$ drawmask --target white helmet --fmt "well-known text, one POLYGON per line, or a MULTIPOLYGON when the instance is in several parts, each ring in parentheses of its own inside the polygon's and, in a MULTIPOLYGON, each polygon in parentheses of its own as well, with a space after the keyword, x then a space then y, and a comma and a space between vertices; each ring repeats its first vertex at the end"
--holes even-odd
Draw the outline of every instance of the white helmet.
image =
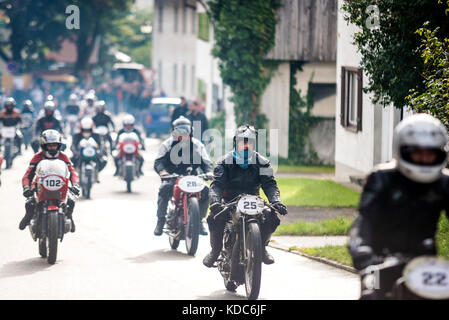
POLYGON ((443 124, 437 119, 427 114, 415 114, 405 119, 398 124, 394 131, 393 144, 393 158, 396 160, 398 169, 403 175, 412 180, 419 183, 432 183, 442 176, 442 169, 446 167, 448 159, 448 138, 447 131, 443 124), (437 155, 436 159, 431 164, 415 163, 410 156, 411 151, 416 150, 416 148, 429 148, 435 150, 437 155))
POLYGON ((133 127, 129 128, 130 126, 134 126, 135 120, 134 116, 130 115, 132 114, 128 114, 124 116, 122 122, 125 129, 125 130, 129 131, 133 129, 131 128, 133 127))

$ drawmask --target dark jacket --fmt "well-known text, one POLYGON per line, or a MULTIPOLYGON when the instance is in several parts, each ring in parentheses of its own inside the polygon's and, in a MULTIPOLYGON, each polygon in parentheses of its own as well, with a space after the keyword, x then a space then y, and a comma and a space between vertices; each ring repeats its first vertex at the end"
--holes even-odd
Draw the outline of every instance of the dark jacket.
POLYGON ((112 127, 114 131, 115 130, 115 126, 113 122, 109 112, 100 112, 96 114, 92 119, 96 126, 97 127, 101 126, 105 126, 109 128, 109 123, 112 127))
POLYGON ((172 114, 172 118, 171 121, 173 124, 173 121, 177 119, 181 116, 185 116, 188 112, 189 111, 187 102, 183 107, 179 106, 180 107, 175 108, 172 114))
POLYGON ((58 120, 53 116, 50 117, 43 117, 38 120, 37 120, 35 128, 35 134, 38 136, 44 131, 48 129, 52 129, 56 130, 62 134, 63 130, 60 121, 58 120))
POLYGON ((6 127, 10 127, 15 126, 21 122, 21 112, 17 109, 14 108, 11 112, 7 112, 6 110, 2 110, 0 113, 0 122, 6 127))
POLYGON ((162 170, 166 170, 170 174, 174 173, 184 175, 187 173, 187 168, 191 166, 195 173, 199 167, 204 173, 212 171, 212 165, 208 155, 204 146, 200 141, 192 137, 189 144, 189 158, 187 158, 183 159, 183 150, 187 150, 187 148, 183 148, 171 137, 164 141, 160 147, 159 153, 155 161, 154 166, 155 171, 159 174, 162 170), (178 164, 172 163, 171 155, 176 157, 179 162, 178 164))
POLYGON ((210 193, 210 203, 219 202, 223 199, 229 201, 241 194, 259 195, 260 188, 262 188, 270 203, 281 201, 280 197, 280 193, 273 175, 273 171, 269 161, 255 151, 250 165, 245 169, 241 168, 236 162, 233 156, 232 152, 228 152, 217 164, 214 170, 214 178, 211 184, 210 193))
MULTIPOLYGON (((209 129, 209 124, 208 120, 204 114, 205 113, 199 112, 195 115, 190 111, 186 113, 186 118, 187 118, 191 121, 193 128, 197 130, 198 127, 199 129, 197 122, 199 121, 201 125, 201 139, 204 132, 209 129)), ((197 133, 194 131, 194 135, 199 133, 197 133)))
POLYGON ((372 248, 375 255, 382 257, 389 253, 419 254, 421 245, 425 239, 434 239, 441 211, 446 209, 446 213, 449 217, 449 176, 446 170, 442 177, 433 183, 427 184, 416 183, 408 179, 399 172, 393 164, 385 164, 375 169, 368 177, 363 190, 359 206, 359 215, 351 229, 349 247, 354 263, 355 268, 362 269, 369 265, 370 256, 361 258, 357 255, 357 249, 361 246, 368 246, 372 248))

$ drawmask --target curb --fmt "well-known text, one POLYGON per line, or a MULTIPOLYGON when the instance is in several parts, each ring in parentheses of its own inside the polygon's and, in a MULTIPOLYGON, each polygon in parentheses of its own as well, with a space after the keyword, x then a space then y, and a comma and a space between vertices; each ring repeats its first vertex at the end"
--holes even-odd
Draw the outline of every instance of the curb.
POLYGON ((327 259, 321 257, 317 257, 306 254, 295 250, 291 250, 289 247, 276 243, 272 240, 269 244, 270 247, 287 252, 288 252, 302 256, 318 262, 320 262, 334 267, 340 269, 356 274, 360 273, 355 269, 355 268, 341 264, 337 262, 327 259))

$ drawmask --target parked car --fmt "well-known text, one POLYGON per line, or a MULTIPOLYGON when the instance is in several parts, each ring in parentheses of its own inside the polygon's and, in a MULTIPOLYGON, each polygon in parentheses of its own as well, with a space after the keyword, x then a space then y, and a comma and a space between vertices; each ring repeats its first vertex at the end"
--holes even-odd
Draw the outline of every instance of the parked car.
POLYGON ((171 116, 174 109, 180 105, 181 99, 179 98, 153 98, 150 106, 143 120, 143 124, 147 137, 154 133, 158 136, 161 134, 165 134, 169 133, 171 125, 171 116))

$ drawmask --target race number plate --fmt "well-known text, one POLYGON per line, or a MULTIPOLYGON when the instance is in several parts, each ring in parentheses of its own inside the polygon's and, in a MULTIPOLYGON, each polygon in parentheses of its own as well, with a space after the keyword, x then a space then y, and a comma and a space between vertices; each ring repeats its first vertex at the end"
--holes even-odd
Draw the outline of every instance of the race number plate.
POLYGON ((124 152, 128 154, 131 154, 135 152, 136 150, 136 146, 133 144, 125 144, 123 147, 124 152))
POLYGON ((108 131, 108 128, 105 126, 99 126, 96 131, 97 131, 98 134, 103 135, 107 135, 108 131))
POLYGON ((258 196, 244 196, 239 200, 238 205, 238 210, 243 213, 251 215, 255 215, 261 213, 264 207, 264 204, 258 196))
POLYGON ((11 139, 15 137, 16 132, 16 128, 14 127, 3 127, 1 130, 2 137, 5 139, 11 138, 9 139, 11 139))
POLYGON ((182 191, 183 191, 187 193, 195 193, 199 192, 203 189, 205 185, 202 179, 201 179, 196 176, 188 176, 181 178, 178 183, 178 185, 182 191))
POLYGON ((82 152, 84 157, 90 158, 94 157, 96 153, 95 148, 91 147, 85 147, 82 152))
POLYGON ((57 191, 61 189, 64 186, 65 182, 60 177, 56 176, 48 176, 43 179, 42 184, 44 187, 46 189, 50 191, 57 191))
POLYGON ((449 299, 449 261, 441 258, 433 257, 419 257, 412 260, 406 267, 403 274, 407 287, 418 296, 429 299, 449 299))

